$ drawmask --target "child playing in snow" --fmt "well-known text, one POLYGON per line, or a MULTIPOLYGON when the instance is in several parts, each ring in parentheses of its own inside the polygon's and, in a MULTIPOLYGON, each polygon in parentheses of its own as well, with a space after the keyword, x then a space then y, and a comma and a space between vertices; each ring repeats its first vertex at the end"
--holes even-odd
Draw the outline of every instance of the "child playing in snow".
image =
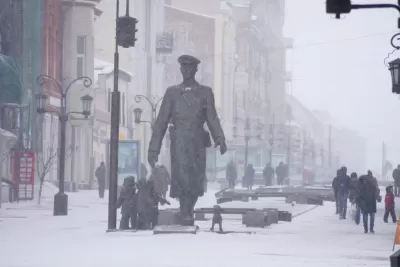
POLYGON ((223 232, 222 225, 222 218, 221 214, 222 212, 222 208, 218 205, 214 205, 214 208, 212 222, 212 226, 210 230, 210 231, 214 231, 214 227, 216 223, 217 224, 219 225, 219 231, 222 232, 223 232))
POLYGON ((132 176, 128 176, 130 177, 125 178, 119 197, 115 205, 117 209, 121 208, 121 214, 122 216, 120 222, 120 230, 136 229, 137 207, 136 187, 135 182, 135 178, 132 176), (129 220, 131 223, 131 229, 129 226, 129 220))
POLYGON ((388 218, 390 212, 393 222, 397 222, 395 211, 395 199, 393 191, 393 186, 387 186, 386 189, 385 203, 385 207, 384 222, 387 223, 388 223, 388 218))

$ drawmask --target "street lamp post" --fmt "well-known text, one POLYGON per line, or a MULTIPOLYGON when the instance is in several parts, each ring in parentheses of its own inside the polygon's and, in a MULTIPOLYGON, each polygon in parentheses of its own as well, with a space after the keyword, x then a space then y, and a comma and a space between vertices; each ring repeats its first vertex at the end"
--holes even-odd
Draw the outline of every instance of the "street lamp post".
POLYGON ((275 140, 275 115, 273 112, 272 117, 272 123, 270 125, 270 134, 269 143, 270 147, 269 154, 269 160, 272 166, 272 158, 274 146, 275 140))
POLYGON ((161 102, 163 98, 162 96, 158 101, 155 102, 153 101, 149 98, 143 95, 136 95, 135 98, 134 97, 136 103, 140 103, 144 98, 147 101, 151 108, 152 115, 151 116, 151 121, 141 120, 141 116, 143 112, 144 111, 140 108, 136 108, 134 109, 135 123, 138 124, 143 122, 144 123, 148 123, 150 124, 152 129, 153 129, 156 119, 157 115, 157 110, 158 106, 161 102))
POLYGON ((41 75, 37 77, 37 83, 41 86, 45 85, 46 81, 50 80, 57 86, 60 92, 60 101, 61 99, 60 111, 50 111, 46 110, 46 103, 48 99, 47 95, 43 93, 39 93, 36 95, 37 107, 37 112, 41 114, 48 113, 55 113, 59 116, 60 124, 59 156, 59 191, 54 198, 54 205, 53 216, 64 216, 68 214, 68 197, 64 190, 65 182, 65 170, 66 136, 66 127, 69 115, 72 114, 83 114, 87 119, 91 112, 91 104, 93 97, 86 95, 81 97, 82 105, 82 112, 67 112, 67 95, 71 86, 82 79, 84 87, 89 88, 92 84, 92 80, 88 77, 80 77, 74 80, 66 87, 52 77, 45 75, 41 75))
POLYGON ((247 167, 248 163, 248 156, 249 142, 251 137, 250 134, 250 122, 249 118, 246 118, 246 122, 244 131, 245 135, 244 137, 245 141, 245 168, 247 167))

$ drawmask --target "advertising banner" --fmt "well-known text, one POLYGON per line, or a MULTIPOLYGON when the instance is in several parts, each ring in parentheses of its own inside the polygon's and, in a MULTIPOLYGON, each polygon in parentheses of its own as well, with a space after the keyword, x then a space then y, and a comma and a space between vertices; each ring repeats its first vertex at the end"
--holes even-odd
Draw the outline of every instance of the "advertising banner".
POLYGON ((18 152, 14 151, 12 153, 12 159, 11 163, 12 179, 13 182, 18 185, 18 193, 19 191, 18 200, 34 200, 34 179, 35 167, 34 169, 35 163, 35 155, 33 151, 28 151, 24 150, 26 151, 21 152, 20 165, 19 167, 20 177, 15 177, 14 170, 15 158, 18 152))

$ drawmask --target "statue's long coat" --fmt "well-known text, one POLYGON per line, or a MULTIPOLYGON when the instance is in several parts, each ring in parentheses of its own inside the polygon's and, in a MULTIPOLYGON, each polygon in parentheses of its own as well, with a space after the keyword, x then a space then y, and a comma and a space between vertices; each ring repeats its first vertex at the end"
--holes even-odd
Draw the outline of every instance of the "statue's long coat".
POLYGON ((183 85, 172 86, 167 89, 154 126, 151 140, 149 146, 149 153, 153 152, 159 154, 163 138, 167 129, 169 123, 171 123, 170 131, 171 143, 170 149, 171 155, 171 184, 170 197, 177 198, 184 196, 202 196, 204 193, 204 184, 206 168, 206 147, 210 141, 208 134, 204 129, 204 123, 206 123, 214 140, 225 140, 224 134, 217 116, 215 106, 213 93, 211 88, 196 83, 191 90, 185 91, 183 85))

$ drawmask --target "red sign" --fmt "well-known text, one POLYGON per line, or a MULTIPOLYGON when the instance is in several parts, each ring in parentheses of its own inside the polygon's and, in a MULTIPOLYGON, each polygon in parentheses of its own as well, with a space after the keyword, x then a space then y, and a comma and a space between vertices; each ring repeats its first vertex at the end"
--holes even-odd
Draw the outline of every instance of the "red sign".
POLYGON ((34 200, 34 177, 35 173, 34 169, 35 163, 35 155, 33 151, 25 151, 21 152, 20 164, 19 169, 19 180, 14 174, 14 166, 15 158, 18 153, 15 151, 13 151, 11 166, 13 182, 18 185, 18 189, 19 194, 18 199, 21 200, 34 200))

